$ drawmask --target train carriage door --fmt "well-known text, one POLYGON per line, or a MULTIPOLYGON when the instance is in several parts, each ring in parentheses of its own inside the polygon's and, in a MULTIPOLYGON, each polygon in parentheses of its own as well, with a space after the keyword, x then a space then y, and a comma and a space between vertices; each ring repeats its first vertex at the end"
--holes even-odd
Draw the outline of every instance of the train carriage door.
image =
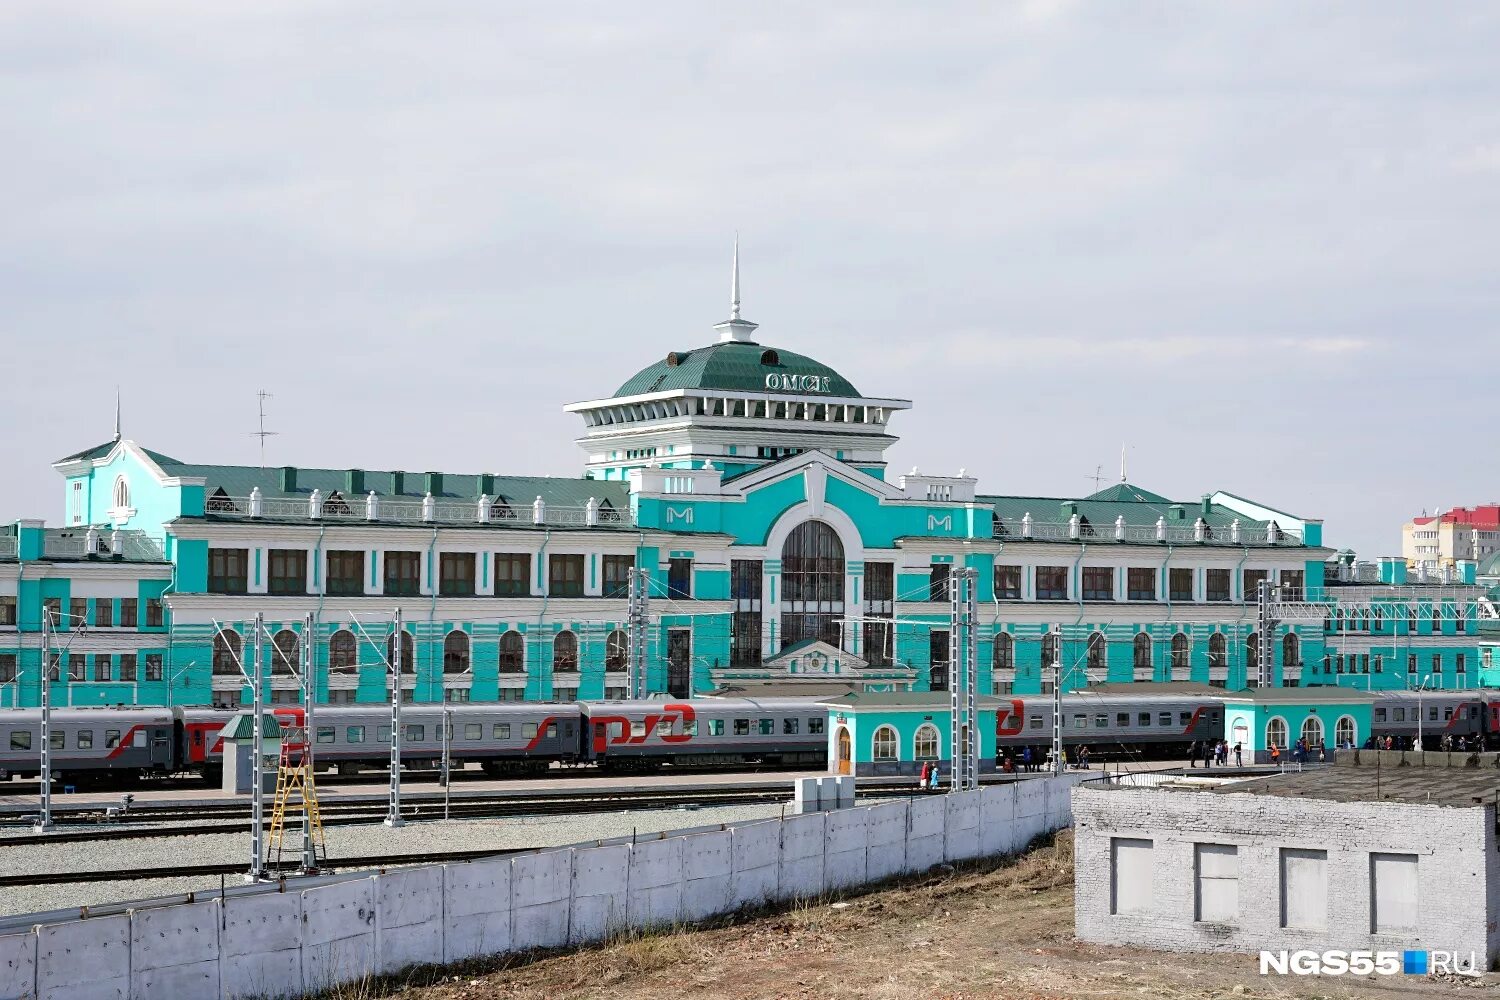
POLYGON ((688 698, 691 693, 691 631, 687 629, 669 629, 668 634, 668 673, 667 684, 669 696, 676 698, 688 698))
POLYGON ((151 766, 165 769, 171 767, 172 755, 171 730, 164 727, 152 727, 150 731, 150 737, 149 758, 151 766))
POLYGON ((847 775, 852 773, 852 741, 848 727, 840 726, 837 733, 836 741, 837 763, 837 773, 841 775, 847 775))

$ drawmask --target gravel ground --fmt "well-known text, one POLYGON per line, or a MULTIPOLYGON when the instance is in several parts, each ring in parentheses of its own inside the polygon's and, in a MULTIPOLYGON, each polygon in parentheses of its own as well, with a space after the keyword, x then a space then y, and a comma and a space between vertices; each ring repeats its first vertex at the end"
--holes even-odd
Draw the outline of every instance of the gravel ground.
MULTIPOLYGON (((329 858, 458 850, 550 847, 628 835, 742 821, 781 815, 781 804, 755 805, 491 819, 471 819, 414 823, 392 830, 378 824, 334 827, 325 831, 329 858)), ((123 868, 149 868, 236 862, 246 857, 249 849, 249 834, 242 829, 234 833, 164 838, 142 838, 111 842, 15 846, 0 851, 0 874, 101 871, 123 868)), ((193 892, 218 891, 218 877, 159 879, 17 887, 0 894, 0 915, 20 914, 193 892)), ((289 855, 301 852, 298 838, 289 855)))

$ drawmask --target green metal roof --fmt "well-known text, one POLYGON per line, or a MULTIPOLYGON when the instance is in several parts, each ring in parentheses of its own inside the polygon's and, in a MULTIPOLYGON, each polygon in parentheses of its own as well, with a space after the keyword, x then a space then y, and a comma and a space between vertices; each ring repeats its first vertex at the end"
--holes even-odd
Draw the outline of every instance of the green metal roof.
POLYGON ((1082 499, 1092 501, 1111 502, 1120 501, 1149 503, 1169 505, 1173 502, 1166 497, 1142 489, 1126 482, 1120 482, 1090 495, 1082 499))
MULTIPOLYGON (((110 453, 118 442, 116 439, 56 460, 54 464, 103 458, 110 453)), ((142 449, 151 459, 161 465, 170 464, 180 464, 176 459, 148 449, 142 449)))
MULTIPOLYGON (((254 736, 254 724, 253 713, 247 712, 236 715, 220 732, 220 737, 227 740, 250 741, 254 736)), ((262 714, 262 737, 266 740, 281 739, 281 726, 268 707, 262 714)))
POLYGON ((1036 523, 1067 523, 1073 509, 1102 537, 1107 537, 1117 518, 1123 516, 1127 526, 1154 527, 1159 518, 1165 518, 1168 527, 1191 527, 1200 516, 1210 529, 1228 528, 1237 518, 1245 529, 1264 529, 1268 522, 1256 520, 1223 505, 1208 504, 1206 509, 1201 501, 1173 501, 1125 483, 1081 499, 1052 497, 996 496, 977 496, 976 501, 994 505, 996 519, 1002 522, 1007 535, 1019 536, 1021 519, 1029 512, 1036 523), (1143 499, 1126 499, 1126 494, 1134 494, 1143 499))
POLYGON ((848 380, 831 368, 803 355, 754 343, 722 342, 691 350, 673 352, 664 359, 646 367, 622 384, 614 395, 620 397, 678 389, 718 389, 734 391, 767 392, 766 378, 767 374, 811 375, 830 379, 828 392, 808 393, 812 396, 861 398, 861 394, 848 380))

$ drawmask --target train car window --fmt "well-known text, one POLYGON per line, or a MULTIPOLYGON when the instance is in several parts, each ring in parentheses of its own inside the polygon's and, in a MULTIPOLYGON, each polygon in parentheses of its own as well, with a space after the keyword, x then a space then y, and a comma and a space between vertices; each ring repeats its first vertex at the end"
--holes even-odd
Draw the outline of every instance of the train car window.
POLYGON ((197 730, 193 731, 193 744, 201 746, 203 742, 203 734, 201 730, 197 730))
POLYGON ((138 730, 133 734, 132 743, 133 747, 145 747, 147 742, 147 733, 143 730, 138 730))
MULTIPOLYGON (((482 724, 476 723, 471 723, 464 726, 464 739, 467 741, 473 740, 474 741, 481 740, 483 729, 482 724)), ((551 727, 549 727, 549 734, 550 736, 551 727)))
POLYGON ((77 749, 92 749, 93 745, 93 731, 80 731, 77 735, 77 749))
POLYGON ((750 729, 750 720, 746 719, 735 719, 733 733, 736 736, 745 736, 749 735, 750 729))
POLYGON ((1164 726, 1171 726, 1172 722, 1172 716, 1170 712, 1161 712, 1158 716, 1158 724, 1164 726))
POLYGON ((1374 710, 1374 719, 1378 722, 1382 722, 1386 721, 1387 711, 1385 707, 1376 707, 1374 710))
POLYGON ((1452 718, 1453 711, 1451 707, 1444 709, 1443 716, 1444 720, 1448 720, 1452 718))
POLYGON ((365 732, 365 727, 361 726, 350 726, 346 728, 346 742, 351 744, 364 742, 365 732))
POLYGON ((405 734, 404 738, 406 741, 417 742, 425 740, 425 726, 417 724, 408 724, 405 729, 405 734))
POLYGON ((1429 721, 1437 721, 1438 717, 1438 710, 1435 706, 1428 709, 1428 717, 1429 721))
POLYGON ((1406 721, 1406 710, 1402 707, 1394 708, 1393 721, 1402 722, 1406 721))
POLYGON ((684 721, 682 728, 683 734, 687 736, 697 736, 697 719, 684 721))
POLYGON ((1220 717, 1220 710, 1215 709, 1210 712, 1210 719, 1213 721, 1219 721, 1220 717))
POLYGON ((709 722, 709 736, 724 736, 725 728, 724 720, 720 719, 711 719, 709 722))
POLYGON ((1147 712, 1138 713, 1137 720, 1138 725, 1150 727, 1152 718, 1151 713, 1147 712))
POLYGON ((1043 720, 1041 716, 1037 715, 1034 715, 1029 718, 1029 727, 1032 729, 1041 729, 1043 726, 1043 720))
POLYGON ((28 731, 16 731, 12 730, 10 734, 9 746, 11 750, 30 750, 32 746, 32 734, 28 731))
POLYGON ((510 737, 510 727, 508 723, 497 723, 492 726, 492 739, 499 740, 508 740, 510 737))
POLYGON ((535 737, 537 733, 537 723, 524 723, 522 727, 522 738, 530 740, 535 737))
POLYGON ((758 720, 759 724, 759 734, 765 736, 769 736, 774 734, 774 719, 763 718, 758 720))
POLYGON ((1124 728, 1129 727, 1130 723, 1130 716, 1128 712, 1116 713, 1116 723, 1117 727, 1124 728))
POLYGON ((1083 729, 1087 727, 1087 715, 1077 714, 1073 716, 1074 729, 1083 729))
POLYGON ((1179 712, 1179 723, 1184 726, 1191 724, 1192 718, 1192 712, 1179 712))
POLYGON ((796 735, 799 731, 799 720, 795 718, 787 718, 783 720, 783 735, 796 735))
POLYGON ((556 723, 550 723, 546 729, 546 736, 549 738, 557 738, 557 728, 556 723))
POLYGON ((56 731, 51 733, 50 744, 52 750, 60 750, 65 749, 66 735, 66 731, 56 731))
POLYGON ((391 742, 391 727, 388 725, 382 725, 377 728, 376 742, 387 743, 391 742))
POLYGON ((811 734, 821 734, 825 731, 824 728, 826 720, 822 717, 813 717, 808 720, 808 732, 811 734))
POLYGON ((106 730, 105 739, 105 748, 110 749, 118 747, 120 743, 120 730, 106 730))
POLYGON ((317 744, 332 744, 335 740, 335 727, 318 727, 317 731, 316 740, 317 744))
POLYGON ((644 721, 633 721, 631 724, 631 737, 644 737, 646 732, 644 721))

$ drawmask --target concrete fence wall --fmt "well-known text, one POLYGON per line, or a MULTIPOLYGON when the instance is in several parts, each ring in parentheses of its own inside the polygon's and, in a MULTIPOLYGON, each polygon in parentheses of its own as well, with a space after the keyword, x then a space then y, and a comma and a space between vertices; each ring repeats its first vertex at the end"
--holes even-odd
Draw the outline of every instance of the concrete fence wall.
POLYGON ((399 870, 298 890, 277 891, 130 910, 124 914, 36 926, 28 932, 0 936, 0 1000, 187 997, 292 997, 410 965, 601 941, 617 931, 689 922, 773 901, 809 898, 950 862, 1017 852, 1038 835, 1071 823, 1070 789, 1085 775, 1069 774, 956 793, 654 836, 650 839, 605 841, 497 859, 399 870))

